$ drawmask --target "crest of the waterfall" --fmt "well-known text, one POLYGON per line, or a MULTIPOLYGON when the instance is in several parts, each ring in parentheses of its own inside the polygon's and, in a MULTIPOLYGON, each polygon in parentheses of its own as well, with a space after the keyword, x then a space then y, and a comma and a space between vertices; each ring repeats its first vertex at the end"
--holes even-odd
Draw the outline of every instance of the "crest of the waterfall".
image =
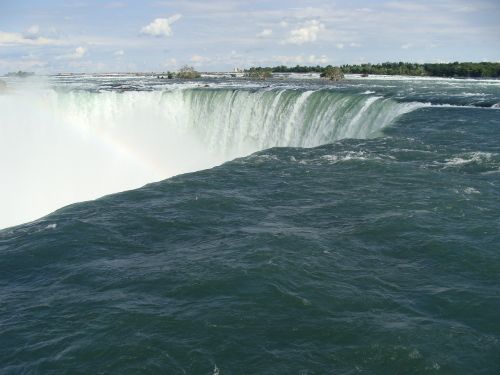
POLYGON ((360 138, 373 137, 400 115, 422 105, 414 103, 402 103, 376 96, 345 94, 327 90, 197 88, 180 88, 166 91, 131 91, 121 92, 56 91, 52 89, 23 90, 0 96, 0 163, 4 183, 0 187, 0 228, 37 218, 67 204, 137 187, 178 174, 211 167, 231 159, 274 146, 312 147, 344 138, 360 138))
POLYGON ((222 157, 226 159, 276 146, 313 147, 345 138, 367 138, 379 135, 381 130, 393 122, 398 116, 423 106, 423 103, 401 103, 378 96, 352 95, 325 90, 308 91, 287 89, 262 90, 188 89, 165 94, 165 102, 181 102, 185 113, 183 126, 191 128, 213 152, 222 152, 222 157), (171 98, 181 96, 181 100, 171 98))

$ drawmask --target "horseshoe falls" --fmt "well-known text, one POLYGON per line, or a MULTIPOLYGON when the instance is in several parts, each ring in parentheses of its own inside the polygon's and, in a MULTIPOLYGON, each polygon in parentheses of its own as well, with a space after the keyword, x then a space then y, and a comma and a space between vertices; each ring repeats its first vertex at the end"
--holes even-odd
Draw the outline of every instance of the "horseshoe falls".
POLYGON ((159 79, 145 75, 60 75, 33 81, 5 77, 8 89, 0 97, 0 374, 397 374, 500 374, 500 141, 500 81, 478 80, 349 76, 339 84, 295 76, 261 82, 214 76, 191 82, 159 79))
POLYGON ((0 215, 0 228, 36 219, 68 204, 134 188, 181 173, 204 169, 253 152, 277 146, 313 147, 340 139, 372 137, 402 114, 419 107, 418 103, 398 103, 389 98, 370 95, 345 94, 323 89, 303 90, 299 89, 188 88, 154 91, 99 92, 79 91, 57 91, 51 88, 17 92, 0 97, 0 110, 3 122, 0 139, 2 167, 8 170, 8 177, 0 192, 3 209, 0 215))

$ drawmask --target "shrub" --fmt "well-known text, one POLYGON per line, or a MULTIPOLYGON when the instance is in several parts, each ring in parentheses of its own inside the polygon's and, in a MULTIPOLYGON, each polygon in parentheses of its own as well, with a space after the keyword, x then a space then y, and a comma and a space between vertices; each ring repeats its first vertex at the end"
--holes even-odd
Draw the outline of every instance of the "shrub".
POLYGON ((341 69, 337 67, 333 67, 329 66, 325 68, 325 69, 321 74, 320 76, 327 79, 331 80, 338 81, 342 80, 344 77, 344 75, 341 69))
POLYGON ((179 69, 179 70, 176 75, 176 78, 185 79, 193 79, 201 77, 200 73, 198 72, 192 67, 186 65, 179 69))
POLYGON ((264 80, 268 78, 272 77, 272 69, 270 68, 263 68, 257 67, 259 68, 250 68, 250 69, 246 71, 245 76, 252 79, 259 79, 264 80))

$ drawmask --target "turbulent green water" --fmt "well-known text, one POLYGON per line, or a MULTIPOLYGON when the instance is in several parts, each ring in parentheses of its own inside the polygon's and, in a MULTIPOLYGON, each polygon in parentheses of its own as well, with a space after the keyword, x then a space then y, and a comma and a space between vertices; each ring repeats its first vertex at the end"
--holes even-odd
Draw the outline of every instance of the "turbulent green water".
POLYGON ((101 128, 84 134, 106 134, 136 150, 149 151, 148 161, 167 148, 153 136, 141 136, 141 130, 161 134, 160 127, 176 128, 184 149, 204 151, 199 157, 230 161, 211 169, 180 175, 136 189, 65 207, 39 220, 0 231, 0 374, 358 374, 500 374, 500 111, 491 107, 500 101, 500 85, 496 82, 448 80, 352 80, 333 86, 314 81, 272 82, 270 87, 255 87, 253 83, 205 80, 213 87, 166 87, 130 78, 88 78, 56 81, 44 95, 40 107, 84 129, 101 128))

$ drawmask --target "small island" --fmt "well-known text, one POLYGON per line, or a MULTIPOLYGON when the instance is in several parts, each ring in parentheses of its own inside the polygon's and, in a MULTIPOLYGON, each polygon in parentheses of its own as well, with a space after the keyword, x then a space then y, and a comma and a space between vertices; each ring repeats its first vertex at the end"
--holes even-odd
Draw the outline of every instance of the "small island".
POLYGON ((201 77, 201 74, 197 71, 191 66, 186 65, 182 67, 176 73, 169 71, 157 74, 155 74, 157 79, 175 79, 173 78, 182 79, 196 79, 201 77))
POLYGON ((244 75, 246 78, 262 80, 272 77, 272 72, 273 74, 272 68, 264 68, 259 67, 255 68, 251 68, 247 70, 246 70, 244 75))
POLYGON ((340 68, 336 67, 330 67, 330 66, 323 70, 323 71, 320 75, 320 77, 335 81, 339 81, 343 79, 344 79, 344 74, 342 70, 340 68))
POLYGON ((201 74, 192 67, 186 65, 179 69, 179 70, 175 75, 176 78, 183 79, 193 79, 200 78, 201 74))

